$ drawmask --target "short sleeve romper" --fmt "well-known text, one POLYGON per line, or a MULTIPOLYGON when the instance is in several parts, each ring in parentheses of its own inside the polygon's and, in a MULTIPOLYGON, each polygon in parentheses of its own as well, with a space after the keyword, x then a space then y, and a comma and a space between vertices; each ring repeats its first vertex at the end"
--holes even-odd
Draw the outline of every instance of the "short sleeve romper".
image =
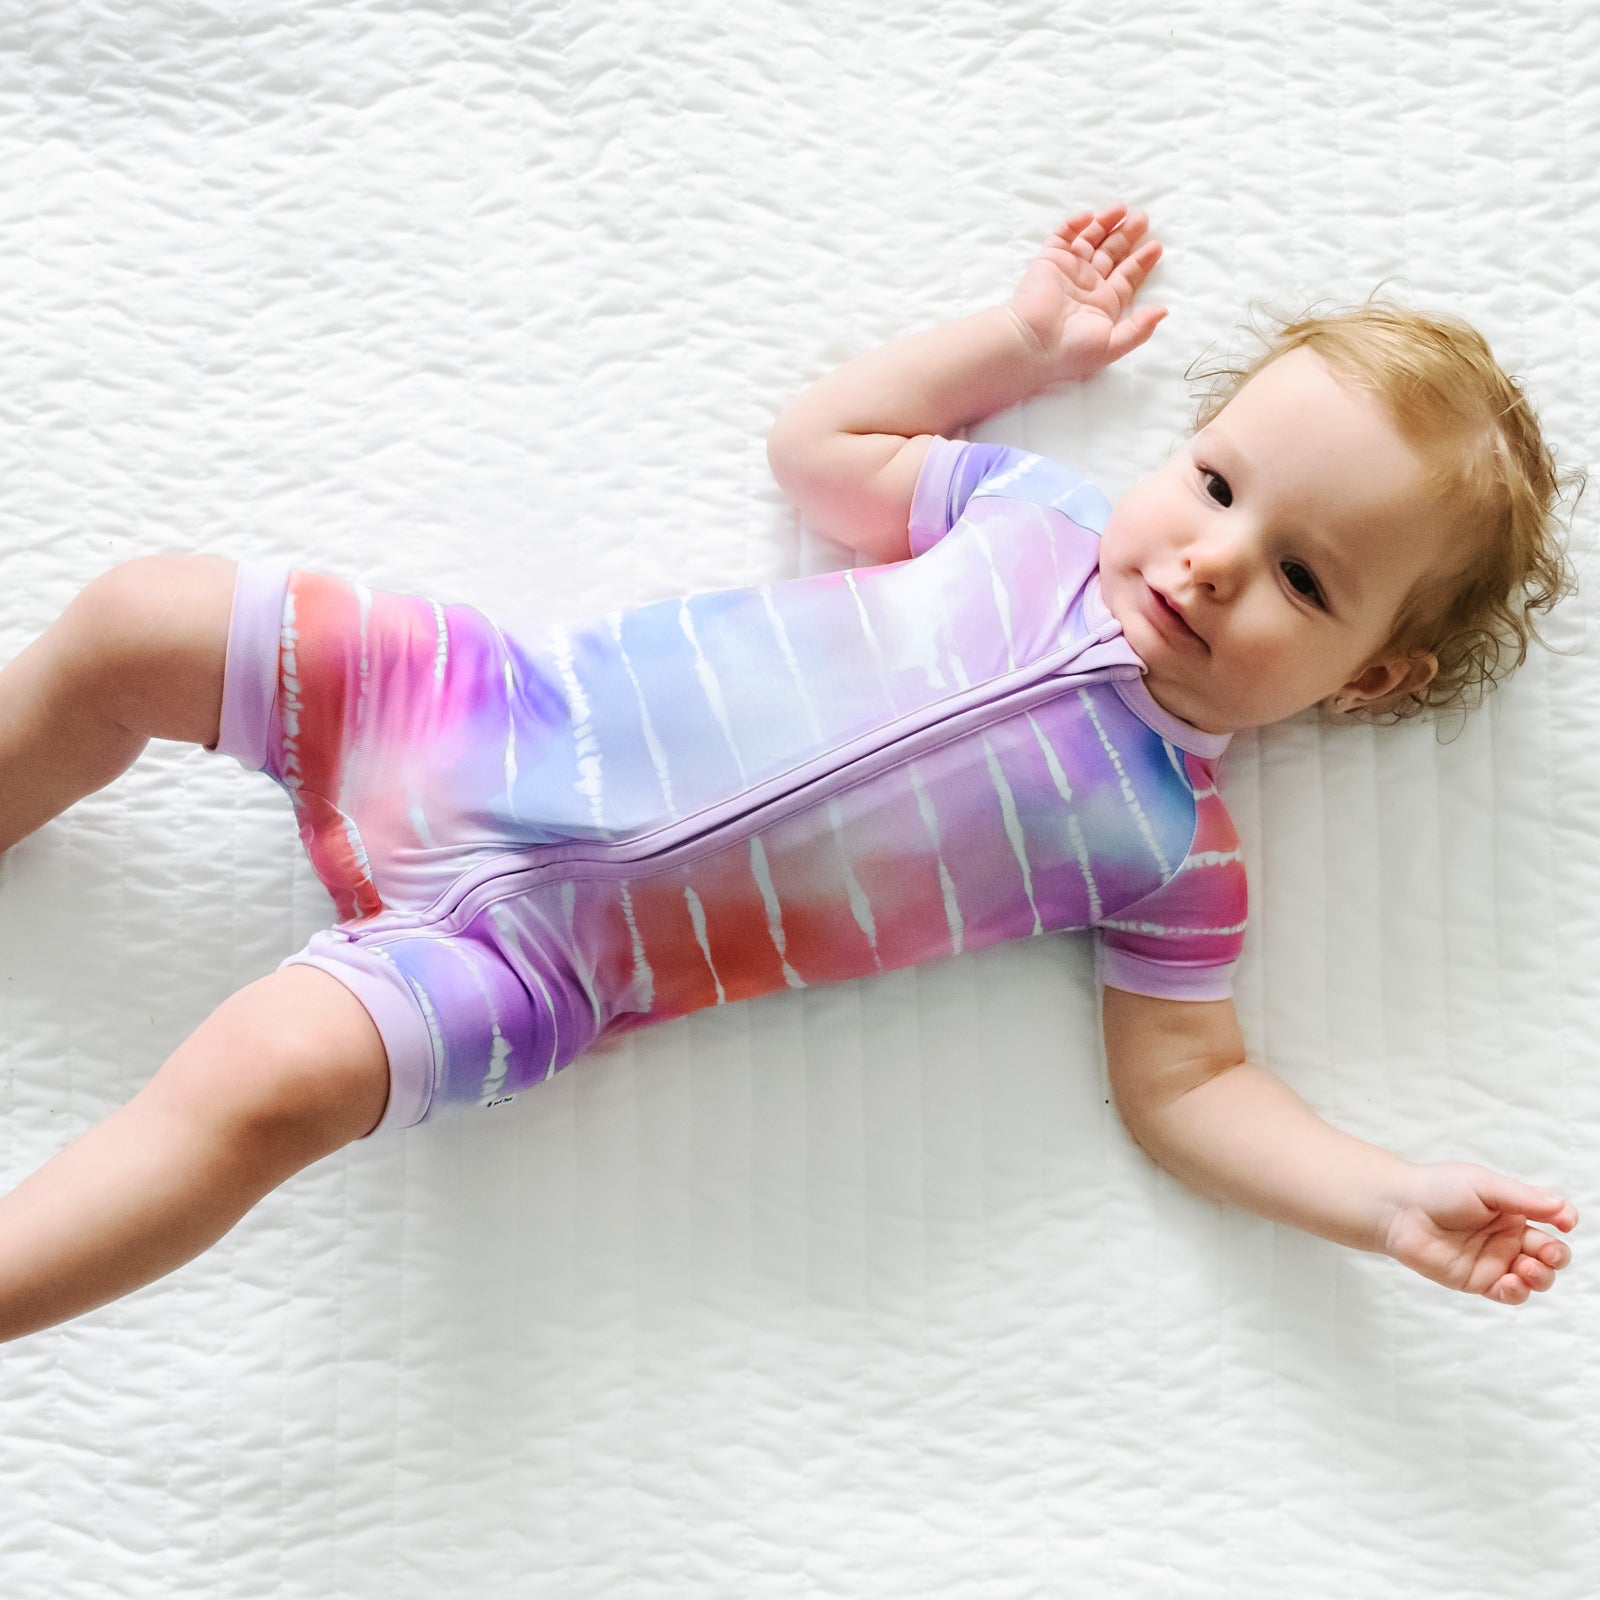
POLYGON ((334 899, 338 921, 283 964, 311 963, 346 983, 373 1015, 389 1056, 392 1094, 380 1128, 409 1126, 456 1102, 491 1104, 549 1076, 606 1034, 759 993, 892 970, 1008 940, 1072 929, 1099 930, 1103 982, 1145 994, 1204 1000, 1228 995, 1247 899, 1237 837, 1214 784, 1225 741, 1167 715, 1143 689, 1141 665, 1100 598, 1096 557, 1109 504, 1081 475, 1029 452, 935 438, 914 494, 910 561, 665 600, 574 627, 515 637, 482 612, 256 561, 239 566, 218 748, 288 791, 311 863, 334 899))

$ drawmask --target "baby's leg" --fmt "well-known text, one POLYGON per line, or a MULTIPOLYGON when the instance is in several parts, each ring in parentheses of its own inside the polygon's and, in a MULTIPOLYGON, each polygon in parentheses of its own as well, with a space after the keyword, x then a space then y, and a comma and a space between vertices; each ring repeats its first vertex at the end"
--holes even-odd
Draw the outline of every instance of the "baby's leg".
POLYGON ((0 1201, 0 1340, 16 1338, 98 1307, 173 1270, 218 1240, 262 1197, 303 1167, 374 1129, 386 1106, 389 1078, 385 1048, 364 1006, 337 980, 315 968, 296 964, 245 987, 216 1009, 132 1100, 77 1140, 0 1201))
MULTIPOLYGON (((18 1337, 100 1306, 171 1271, 216 1241, 264 1195, 303 1167, 373 1129, 386 1106, 389 1082, 386 1051, 368 1012, 349 990, 325 972, 297 964, 250 984, 223 1004, 179 1047, 140 1093, 0 1200, 0 1340, 18 1337)), ((0 673, 0 851, 126 769, 151 737, 215 744, 218 737, 235 572, 234 562, 210 556, 157 556, 131 561, 93 580, 50 628, 0 673)))
POLYGON ((59 619, 0 673, 0 852, 85 795, 105 785, 129 767, 151 737, 213 744, 218 735, 235 570, 234 562, 209 555, 144 556, 96 577, 68 606, 59 619))

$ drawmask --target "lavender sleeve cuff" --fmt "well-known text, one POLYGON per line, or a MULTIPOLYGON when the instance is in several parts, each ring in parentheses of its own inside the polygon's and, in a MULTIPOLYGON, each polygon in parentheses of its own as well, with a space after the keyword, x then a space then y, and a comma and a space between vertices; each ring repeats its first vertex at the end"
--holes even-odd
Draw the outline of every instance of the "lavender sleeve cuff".
POLYGON ((967 445, 934 435, 913 495, 908 528, 912 556, 921 556, 942 538, 952 527, 952 482, 967 445))
POLYGON ((1152 961, 1101 942, 1097 964, 1099 981, 1102 985, 1159 998, 1194 1001, 1212 1001, 1232 998, 1235 962, 1218 965, 1191 965, 1152 961))

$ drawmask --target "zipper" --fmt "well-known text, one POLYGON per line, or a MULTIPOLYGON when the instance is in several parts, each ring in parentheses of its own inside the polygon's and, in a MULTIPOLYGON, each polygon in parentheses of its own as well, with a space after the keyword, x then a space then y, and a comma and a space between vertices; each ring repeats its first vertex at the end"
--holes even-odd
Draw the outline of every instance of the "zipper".
MULTIPOLYGON (((721 831, 731 842, 810 805, 827 792, 828 779, 850 774, 840 791, 938 748, 972 731, 1056 696, 1064 685, 1054 680, 1061 666, 1080 659, 1121 632, 1114 622, 979 689, 942 700, 831 750, 733 797, 626 840, 538 847, 538 861, 507 870, 506 861, 525 861, 529 846, 499 855, 445 891, 425 910, 367 929, 329 931, 352 942, 425 927, 452 934, 490 906, 520 893, 531 881, 562 867, 584 866, 583 877, 627 876, 642 861, 665 861, 721 831)), ((1118 662, 1111 670, 1096 672, 1096 682, 1140 675, 1137 666, 1118 662)))

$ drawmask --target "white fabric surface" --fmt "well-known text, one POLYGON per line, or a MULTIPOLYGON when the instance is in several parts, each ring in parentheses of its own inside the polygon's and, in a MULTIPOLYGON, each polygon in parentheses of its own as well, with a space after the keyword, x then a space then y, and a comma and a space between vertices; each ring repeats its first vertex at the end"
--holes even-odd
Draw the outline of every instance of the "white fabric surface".
MULTIPOLYGON (((980 430, 1078 463, 1115 496, 1158 460, 1186 423, 1185 365, 1230 341, 1249 304, 1359 299, 1376 285, 1471 316, 1529 386, 1568 463, 1596 439, 1600 19, 1585 6, 1186 4, 605 4, 82 0, 0 16, 0 659, 9 659, 109 564, 162 548, 278 556, 382 585, 566 615, 842 563, 791 515, 765 469, 764 430, 799 386, 867 345, 1004 298, 1040 238, 1077 203, 1122 196, 1150 208, 1170 253, 1150 294, 1173 309, 1154 343, 1085 390, 1047 397, 980 430)), ((1395 1267, 1204 1203, 1149 1166, 1108 1107, 1086 944, 1037 941, 915 973, 735 1006, 644 1034, 503 1110, 353 1147, 270 1198, 208 1257, 125 1303, 0 1350, 0 1584, 8 1594, 243 1597, 984 1596, 1590 1596, 1600 1569, 1594 1358, 1600 1276, 1585 1242, 1558 1292, 1516 1312, 1444 1293, 1395 1267)), ((1572 655, 1540 655, 1449 744, 1427 727, 1337 733, 1306 720, 1234 742, 1223 787, 1246 841, 1254 915, 1238 996, 1249 1043, 1334 1121, 1418 1157, 1469 1157, 1565 1190, 1597 1216, 1600 720, 1591 590, 1551 628, 1572 655)), ((331 919, 278 790, 219 759, 168 744, 0 861, 0 1182, 8 1187, 131 1094, 208 1010, 331 919)))

